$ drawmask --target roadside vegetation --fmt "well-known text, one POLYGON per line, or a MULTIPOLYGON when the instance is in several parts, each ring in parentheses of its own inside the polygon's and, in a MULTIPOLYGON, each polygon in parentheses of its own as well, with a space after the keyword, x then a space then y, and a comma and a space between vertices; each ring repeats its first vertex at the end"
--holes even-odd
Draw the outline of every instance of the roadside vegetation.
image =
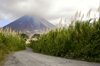
MULTIPOLYGON (((72 21, 70 25, 66 28, 66 26, 64 27, 57 28, 54 30, 49 31, 47 34, 40 35, 42 36, 36 41, 30 41, 32 42, 28 45, 32 48, 33 48, 33 51, 36 52, 50 55, 63 57, 75 59, 85 60, 87 61, 100 62, 100 17, 97 21, 94 17, 94 19, 85 20, 85 21, 82 20, 84 16, 85 15, 82 15, 81 20, 77 20, 76 22, 76 19, 72 21)), ((90 15, 90 11, 92 10, 89 10, 89 13, 86 15, 88 16, 90 15)), ((77 17, 77 13, 76 12, 75 17, 77 17)), ((98 8, 100 9, 100 7, 98 8)), ((100 12, 100 10, 98 11, 100 12)))
POLYGON ((77 21, 75 24, 75 26, 72 25, 72 24, 67 28, 69 29, 62 28, 64 29, 56 29, 55 31, 51 31, 48 33, 43 35, 36 41, 31 41, 30 46, 32 49, 33 47, 33 51, 37 52, 51 55, 64 57, 71 58, 78 58, 89 61, 93 61, 100 62, 100 18, 97 22, 93 21, 95 22, 91 23, 89 21, 81 22, 77 21))
POLYGON ((25 40, 22 39, 16 32, 12 31, 10 31, 12 30, 8 28, 4 29, 6 30, 0 29, 0 63, 6 56, 6 55, 10 53, 16 51, 23 50, 27 47, 25 47, 26 45, 25 44, 25 40))

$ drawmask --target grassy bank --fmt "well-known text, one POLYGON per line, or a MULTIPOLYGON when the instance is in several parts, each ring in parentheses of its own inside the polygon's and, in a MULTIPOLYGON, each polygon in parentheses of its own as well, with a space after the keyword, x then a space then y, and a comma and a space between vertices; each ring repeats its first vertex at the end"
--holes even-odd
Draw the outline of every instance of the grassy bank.
POLYGON ((6 55, 10 53, 16 51, 23 50, 27 47, 25 47, 25 42, 21 37, 12 35, 7 35, 3 33, 0 33, 0 63, 6 56, 6 55))
POLYGON ((71 23, 67 29, 63 28, 64 29, 59 28, 61 29, 58 29, 51 31, 46 34, 42 35, 39 39, 40 40, 35 41, 31 41, 31 43, 27 46, 29 46, 34 49, 32 50, 35 52, 43 53, 45 54, 57 56, 69 58, 80 58, 82 60, 97 62, 100 62, 100 19, 97 21, 92 22, 94 23, 90 23, 90 21, 76 21, 74 25, 74 23, 71 23))

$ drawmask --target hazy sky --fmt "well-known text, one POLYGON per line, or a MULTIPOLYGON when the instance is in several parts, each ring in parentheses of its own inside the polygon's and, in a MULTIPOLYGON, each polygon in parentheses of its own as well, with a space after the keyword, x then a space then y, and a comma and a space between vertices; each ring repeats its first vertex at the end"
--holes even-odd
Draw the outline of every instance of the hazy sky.
POLYGON ((67 18, 68 21, 70 21, 71 17, 74 15, 77 10, 80 11, 82 11, 82 13, 86 13, 91 7, 92 9, 92 11, 95 12, 99 6, 100 0, 0 0, 0 27, 5 25, 6 24, 7 24, 17 19, 22 16, 27 15, 38 15, 44 18, 50 22, 54 24, 57 24, 62 16, 62 18, 67 18))

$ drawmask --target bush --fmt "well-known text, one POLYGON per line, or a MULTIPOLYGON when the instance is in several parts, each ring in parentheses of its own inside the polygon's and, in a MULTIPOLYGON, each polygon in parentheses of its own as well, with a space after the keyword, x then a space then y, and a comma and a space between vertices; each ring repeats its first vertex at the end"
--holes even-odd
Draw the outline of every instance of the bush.
POLYGON ((21 50, 24 50, 26 47, 25 41, 20 37, 19 36, 7 35, 6 35, 2 33, 0 33, 0 61, 2 61, 8 53, 21 50))
POLYGON ((89 61, 100 62, 100 50, 99 52, 100 48, 100 20, 96 21, 98 22, 94 21, 93 23, 90 23, 90 21, 83 21, 85 22, 77 21, 75 24, 75 26, 71 25, 74 23, 71 23, 67 29, 63 28, 62 30, 61 28, 59 29, 53 30, 47 33, 48 34, 44 34, 36 41, 32 41, 29 46, 34 49, 32 50, 36 52, 37 52, 51 55, 64 57, 71 58, 78 58, 83 59, 89 61))

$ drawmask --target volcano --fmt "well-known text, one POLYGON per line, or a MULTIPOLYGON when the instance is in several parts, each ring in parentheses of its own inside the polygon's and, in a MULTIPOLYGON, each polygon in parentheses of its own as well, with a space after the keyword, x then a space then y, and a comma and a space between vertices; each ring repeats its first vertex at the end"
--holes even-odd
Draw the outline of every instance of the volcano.
POLYGON ((50 29, 51 29, 55 26, 43 18, 39 17, 40 16, 36 16, 24 15, 26 16, 22 16, 22 17, 18 19, 3 27, 5 29, 7 27, 11 27, 11 29, 17 31, 22 31, 20 32, 25 33, 29 35, 36 33, 38 33, 42 30, 47 28, 50 29))

